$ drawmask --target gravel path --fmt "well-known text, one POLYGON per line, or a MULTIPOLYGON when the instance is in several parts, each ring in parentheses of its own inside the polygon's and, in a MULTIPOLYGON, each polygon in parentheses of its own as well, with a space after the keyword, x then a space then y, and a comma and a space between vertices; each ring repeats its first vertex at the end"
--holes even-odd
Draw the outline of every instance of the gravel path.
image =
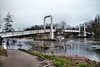
POLYGON ((40 65, 44 62, 42 61, 40 61, 36 58, 39 58, 37 56, 33 56, 24 52, 17 50, 7 50, 8 54, 8 57, 2 56, 0 56, 0 67, 43 67, 40 65))

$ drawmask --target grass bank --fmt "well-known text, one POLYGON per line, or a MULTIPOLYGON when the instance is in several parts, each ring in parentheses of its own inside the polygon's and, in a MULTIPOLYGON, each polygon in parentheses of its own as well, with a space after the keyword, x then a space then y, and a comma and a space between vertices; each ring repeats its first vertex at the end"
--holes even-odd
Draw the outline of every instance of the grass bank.
POLYGON ((7 53, 3 46, 0 46, 0 55, 5 56, 7 56, 7 53))
POLYGON ((47 55, 36 52, 28 50, 22 49, 18 49, 20 50, 28 53, 32 55, 36 55, 41 56, 48 59, 52 61, 52 64, 56 65, 54 66, 57 67, 98 67, 97 64, 98 63, 91 63, 93 64, 87 63, 86 63, 75 60, 72 59, 67 57, 67 59, 65 56, 61 56, 51 55, 47 55))

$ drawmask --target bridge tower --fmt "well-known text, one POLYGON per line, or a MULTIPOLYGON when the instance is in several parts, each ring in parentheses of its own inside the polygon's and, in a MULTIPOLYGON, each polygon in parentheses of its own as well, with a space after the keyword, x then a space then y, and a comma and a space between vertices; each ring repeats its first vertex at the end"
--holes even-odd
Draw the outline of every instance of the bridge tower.
POLYGON ((79 36, 80 38, 80 33, 81 29, 80 28, 80 24, 79 27, 79 36))
POLYGON ((86 27, 84 22, 84 37, 86 37, 86 27))
MULTIPOLYGON (((85 23, 83 24, 81 24, 84 25, 84 29, 83 34, 84 32, 84 37, 86 37, 86 27, 85 23)), ((81 30, 80 26, 82 25, 80 24, 79 27, 79 32, 80 30, 79 34, 79 38, 81 35, 80 34, 81 30)))
POLYGON ((50 38, 53 39, 54 38, 53 27, 53 21, 52 23, 53 20, 51 15, 47 15, 49 16, 46 16, 44 18, 44 32, 45 34, 46 25, 46 21, 45 23, 46 18, 49 18, 50 17, 51 22, 50 29, 50 38))

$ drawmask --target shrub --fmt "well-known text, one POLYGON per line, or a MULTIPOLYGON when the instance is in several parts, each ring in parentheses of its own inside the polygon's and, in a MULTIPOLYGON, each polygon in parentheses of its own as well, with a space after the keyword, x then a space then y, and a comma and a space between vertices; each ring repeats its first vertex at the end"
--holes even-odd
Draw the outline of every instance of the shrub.
POLYGON ((60 64, 62 63, 58 61, 54 62, 53 62, 56 67, 63 67, 65 66, 60 64))
POLYGON ((4 56, 8 56, 7 55, 6 51, 3 46, 0 46, 0 55, 4 56))
POLYGON ((79 67, 87 67, 87 65, 85 64, 79 64, 79 67))
POLYGON ((77 64, 80 62, 76 61, 73 63, 77 64))

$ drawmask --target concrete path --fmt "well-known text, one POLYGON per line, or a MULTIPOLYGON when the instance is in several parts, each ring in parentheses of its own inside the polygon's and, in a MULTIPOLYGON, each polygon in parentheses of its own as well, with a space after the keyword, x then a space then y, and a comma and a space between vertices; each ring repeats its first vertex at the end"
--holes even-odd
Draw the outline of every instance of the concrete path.
POLYGON ((37 56, 33 56, 24 52, 17 50, 7 50, 8 54, 8 57, 2 56, 0 56, 0 67, 43 67, 40 65, 44 62, 42 61, 40 61, 36 58, 39 58, 37 56))

